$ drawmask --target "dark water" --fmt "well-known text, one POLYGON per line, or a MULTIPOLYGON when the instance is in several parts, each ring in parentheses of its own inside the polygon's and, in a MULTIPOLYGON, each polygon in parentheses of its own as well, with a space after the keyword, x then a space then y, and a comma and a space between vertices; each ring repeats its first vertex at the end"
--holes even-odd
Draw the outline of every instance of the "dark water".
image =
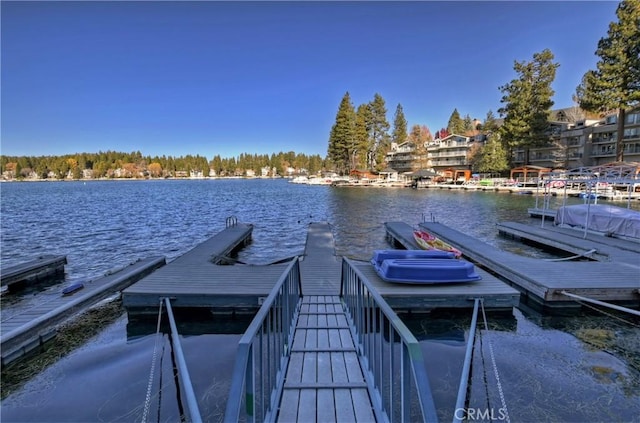
MULTIPOLYGON (((224 228, 228 215, 255 225, 252 243, 237 256, 240 261, 265 264, 303 252, 307 226, 311 221, 328 221, 332 226, 338 254, 367 261, 376 249, 387 249, 383 222, 396 220, 416 225, 426 216, 506 250, 536 257, 548 257, 547 253, 499 236, 494 224, 501 221, 529 222, 526 210, 535 204, 531 196, 482 192, 361 188, 337 188, 291 184, 284 180, 248 180, 137 181, 42 183, 1 183, 1 240, 2 268, 45 254, 62 254, 68 256, 66 283, 95 278, 144 257, 163 255, 172 260, 224 228)), ((480 330, 475 347, 469 408, 478 410, 475 420, 505 420, 504 403, 511 421, 611 422, 640 420, 640 378, 638 368, 640 341, 639 323, 597 313, 563 318, 546 318, 516 308, 512 316, 486 314, 489 331, 480 330)), ((1 421, 60 422, 142 421, 179 421, 179 403, 171 368, 170 344, 166 335, 127 336, 127 316, 123 316, 97 336, 28 382, 24 387, 1 402, 1 421), (146 401, 154 351, 158 359, 150 400, 146 401)), ((406 318, 406 322, 422 343, 435 400, 442 420, 452 420, 471 312, 428 319, 406 318)), ((181 340, 204 421, 219 421, 223 413, 239 334, 230 327, 225 334, 184 336, 181 340)), ((27 309, 28 305, 59 293, 60 285, 21 299, 11 310, 27 309)))

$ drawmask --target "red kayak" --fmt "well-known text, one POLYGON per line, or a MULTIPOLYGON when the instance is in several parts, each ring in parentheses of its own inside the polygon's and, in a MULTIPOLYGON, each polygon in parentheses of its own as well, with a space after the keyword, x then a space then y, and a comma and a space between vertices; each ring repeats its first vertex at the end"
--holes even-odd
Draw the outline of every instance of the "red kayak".
POLYGON ((431 234, 425 231, 416 230, 413 232, 414 238, 420 247, 425 250, 435 249, 454 253, 456 258, 460 258, 462 255, 461 251, 431 234))

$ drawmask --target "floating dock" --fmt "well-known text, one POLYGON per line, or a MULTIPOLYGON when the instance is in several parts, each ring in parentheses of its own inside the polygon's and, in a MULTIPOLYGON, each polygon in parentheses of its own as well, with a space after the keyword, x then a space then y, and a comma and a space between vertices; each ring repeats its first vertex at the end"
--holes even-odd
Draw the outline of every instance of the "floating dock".
POLYGON ((514 222, 501 222, 496 225, 499 233, 516 238, 531 241, 546 246, 589 258, 597 261, 625 263, 631 265, 640 265, 640 243, 626 239, 604 236, 577 229, 559 227, 551 223, 547 223, 543 226, 539 225, 530 225, 514 222))
MULTIPOLYGON (((484 242, 436 222, 423 222, 419 226, 439 237, 462 251, 465 257, 504 279, 523 291, 523 302, 549 309, 571 307, 577 305, 562 291, 598 300, 627 304, 632 307, 637 307, 640 302, 640 265, 617 261, 551 261, 526 257, 503 251, 484 242)), ((553 239, 554 235, 549 234, 549 238, 553 239)))
POLYGON ((56 335, 58 325, 73 316, 85 310, 155 270, 165 264, 165 257, 154 257, 138 261, 105 277, 83 283, 82 288, 71 295, 57 295, 32 307, 19 311, 15 311, 11 308, 3 307, 2 318, 0 330, 0 347, 3 366, 21 357, 45 343, 56 335))
POLYGON ((250 241, 253 225, 238 223, 228 227, 171 262, 161 269, 135 283, 123 291, 123 305, 130 314, 141 314, 150 313, 157 314, 160 303, 163 298, 171 298, 173 308, 208 308, 213 311, 226 312, 246 312, 255 313, 287 266, 287 263, 268 265, 249 265, 245 264, 227 265, 217 264, 234 251, 241 248, 250 241))
POLYGON ((7 286, 9 291, 13 291, 27 283, 32 282, 37 282, 52 278, 57 276, 64 277, 64 267, 67 263, 66 256, 45 255, 33 260, 18 265, 3 269, 0 273, 0 282, 1 286, 7 286))

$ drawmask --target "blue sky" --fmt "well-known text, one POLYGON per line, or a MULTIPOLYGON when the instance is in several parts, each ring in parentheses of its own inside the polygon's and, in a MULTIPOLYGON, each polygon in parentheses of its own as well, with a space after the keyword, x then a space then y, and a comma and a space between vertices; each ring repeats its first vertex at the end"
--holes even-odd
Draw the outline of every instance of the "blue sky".
POLYGON ((141 151, 143 155, 195 155, 231 157, 244 153, 270 154, 285 151, 326 156, 329 133, 343 95, 348 91, 355 106, 371 101, 377 92, 385 99, 390 124, 398 104, 402 105, 408 125, 427 125, 433 133, 445 126, 453 110, 483 120, 490 109, 497 115, 501 96, 499 88, 515 78, 514 61, 532 61, 533 54, 549 48, 560 65, 553 85, 555 108, 572 106, 572 96, 585 71, 595 68, 597 41, 606 35, 618 2, 572 1, 324 2, 106 1, 55 2, 1 1, 1 155, 52 155, 105 151, 141 151))

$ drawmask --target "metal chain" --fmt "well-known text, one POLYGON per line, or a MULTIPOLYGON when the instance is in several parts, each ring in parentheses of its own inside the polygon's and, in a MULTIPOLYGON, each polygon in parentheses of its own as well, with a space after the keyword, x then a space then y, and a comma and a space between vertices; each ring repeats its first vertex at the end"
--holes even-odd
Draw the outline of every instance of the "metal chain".
POLYGON ((150 407, 151 395, 153 380, 155 372, 155 368, 157 357, 157 352, 159 344, 159 340, 163 338, 157 335, 160 333, 160 328, 162 312, 162 300, 160 301, 159 310, 157 324, 156 337, 153 351, 152 360, 149 379, 147 389, 142 419, 142 423, 146 423, 148 416, 150 407))
MULTIPOLYGON (((501 402, 502 408, 504 412, 504 420, 508 423, 510 423, 510 419, 504 395, 503 389, 501 384, 496 362, 493 347, 491 338, 489 338, 489 348, 490 356, 494 373, 497 383, 498 390, 501 402)), ((481 301, 482 311, 485 328, 488 334, 489 329, 486 316, 484 306, 484 301, 481 301)))

